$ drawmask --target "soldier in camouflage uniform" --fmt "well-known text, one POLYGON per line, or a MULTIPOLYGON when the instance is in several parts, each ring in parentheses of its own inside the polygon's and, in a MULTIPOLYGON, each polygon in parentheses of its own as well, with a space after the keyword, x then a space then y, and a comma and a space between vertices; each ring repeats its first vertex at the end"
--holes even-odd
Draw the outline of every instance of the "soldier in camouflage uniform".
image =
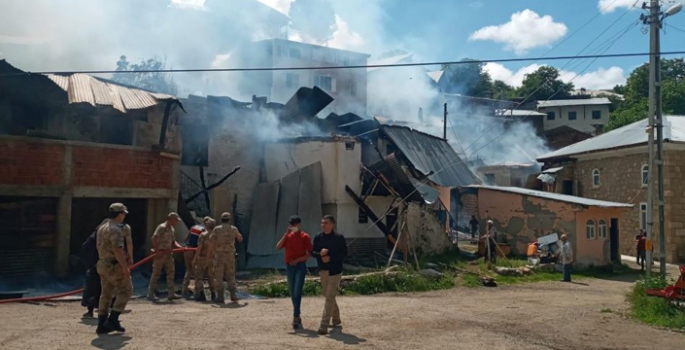
POLYGON ((216 222, 213 218, 206 217, 204 221, 206 231, 201 234, 198 239, 198 244, 193 262, 195 282, 195 295, 194 299, 197 301, 206 301, 206 297, 204 291, 204 278, 207 274, 212 300, 216 299, 216 289, 213 270, 214 266, 213 261, 209 254, 210 246, 209 240, 210 232, 216 227, 216 222))
POLYGON ((98 309, 98 325, 95 333, 101 334, 116 331, 125 332, 119 321, 119 317, 133 293, 133 289, 127 262, 127 255, 124 251, 124 244, 125 240, 121 225, 128 211, 122 203, 113 203, 109 209, 109 221, 97 228, 96 241, 99 259, 97 263, 97 271, 100 276, 102 289, 98 309), (116 300, 109 315, 110 304, 115 296, 116 300))
POLYGON ((235 241, 242 242, 243 238, 235 226, 230 225, 231 214, 226 212, 221 214, 221 218, 222 224, 213 229, 209 238, 210 242, 210 257, 213 256, 215 264, 214 269, 215 285, 217 288, 217 297, 215 301, 220 303, 224 303, 224 292, 223 281, 226 280, 230 294, 231 301, 236 302, 238 299, 236 292, 235 269, 235 241))
POLYGON ((175 293, 174 276, 175 278, 175 268, 173 255, 172 251, 175 246, 179 246, 175 239, 175 232, 174 227, 179 220, 178 214, 171 212, 168 216, 167 220, 158 226, 152 237, 154 249, 157 255, 153 261, 153 271, 151 276, 147 298, 150 300, 155 300, 156 285, 162 270, 164 270, 166 274, 168 293, 168 300, 178 299, 175 293))

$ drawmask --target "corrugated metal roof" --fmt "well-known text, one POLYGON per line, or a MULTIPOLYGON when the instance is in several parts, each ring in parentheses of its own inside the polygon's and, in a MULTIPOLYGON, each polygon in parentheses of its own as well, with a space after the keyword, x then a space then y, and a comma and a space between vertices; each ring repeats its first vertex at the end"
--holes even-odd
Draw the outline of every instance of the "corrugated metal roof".
POLYGON ((549 174, 557 173, 558 172, 564 169, 563 165, 562 167, 558 167, 552 168, 542 171, 542 173, 549 174))
POLYGON ((555 107, 569 106, 592 105, 604 105, 611 104, 611 101, 607 98, 591 98, 589 99, 576 99, 560 100, 538 101, 537 106, 538 108, 555 107))
POLYGON ((533 110, 511 109, 497 109, 496 112, 501 116, 518 116, 522 117, 535 116, 546 116, 546 114, 538 112, 533 110))
POLYGON ((46 74, 48 78, 68 94, 68 101, 70 104, 75 103, 86 103, 96 106, 110 106, 124 113, 128 110, 144 109, 157 105, 164 100, 174 100, 177 98, 172 95, 150 92, 143 90, 120 85, 107 80, 83 74, 62 75, 46 74))
POLYGON ((465 162, 461 159, 450 145, 443 139, 406 127, 399 126, 383 125, 381 129, 394 143, 405 156, 412 164, 414 168, 424 174, 433 173, 432 175, 428 176, 430 180, 443 187, 454 187, 465 186, 480 183, 478 179, 471 171, 465 162))
MULTIPOLYGON (((406 63, 414 54, 408 53, 390 57, 368 62, 368 65, 389 65, 393 64, 406 63)), ((372 68, 367 68, 367 72, 370 72, 379 69, 379 67, 370 67, 372 68)))
MULTIPOLYGON (((579 154, 613 149, 642 144, 648 142, 648 134, 646 130, 649 121, 645 119, 626 126, 625 126, 586 140, 538 157, 538 161, 543 161, 555 158, 566 157, 579 154)), ((664 116, 665 121, 664 126, 664 139, 673 142, 685 142, 685 116, 664 116)))
POLYGON ((562 194, 534 190, 516 187, 504 187, 480 185, 467 186, 467 187, 513 193, 530 196, 556 201, 571 203, 587 206, 592 206, 608 208, 631 208, 635 205, 630 204, 598 200, 562 194))
POLYGON ((444 71, 443 70, 439 70, 437 71, 431 71, 426 73, 427 75, 437 83, 439 82, 444 73, 444 71))

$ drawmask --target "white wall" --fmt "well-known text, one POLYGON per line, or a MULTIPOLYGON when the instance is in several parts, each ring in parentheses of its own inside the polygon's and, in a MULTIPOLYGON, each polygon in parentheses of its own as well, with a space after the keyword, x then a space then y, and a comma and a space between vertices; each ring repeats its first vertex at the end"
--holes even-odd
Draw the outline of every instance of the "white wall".
POLYGON ((609 105, 589 105, 585 106, 550 107, 541 107, 537 110, 542 113, 555 112, 555 120, 548 120, 546 116, 543 119, 544 130, 548 130, 563 126, 569 126, 580 131, 591 133, 594 133, 595 129, 593 124, 598 124, 607 125, 609 120, 609 105), (592 119, 592 111, 597 111, 597 110, 601 111, 601 119, 592 119), (576 112, 577 118, 576 120, 568 120, 568 112, 576 112))
MULTIPOLYGON (((367 223, 359 223, 359 206, 355 203, 344 203, 337 205, 337 230, 342 233, 348 238, 384 238, 384 233, 375 225, 373 220, 369 218, 367 223)), ((371 196, 366 198, 365 202, 376 215, 381 218, 392 202, 392 197, 371 196)), ((387 224, 386 218, 382 217, 382 222, 387 224)), ((398 206, 398 213, 402 208, 398 206)))
POLYGON ((298 143, 292 142, 266 143, 264 154, 264 167, 268 182, 275 181, 297 170, 318 162, 322 163, 322 204, 328 204, 355 203, 344 190, 347 184, 357 195, 361 194, 361 181, 360 177, 361 165, 361 144, 351 138, 345 141, 314 141, 298 143), (353 149, 347 149, 346 143, 353 143, 353 149))

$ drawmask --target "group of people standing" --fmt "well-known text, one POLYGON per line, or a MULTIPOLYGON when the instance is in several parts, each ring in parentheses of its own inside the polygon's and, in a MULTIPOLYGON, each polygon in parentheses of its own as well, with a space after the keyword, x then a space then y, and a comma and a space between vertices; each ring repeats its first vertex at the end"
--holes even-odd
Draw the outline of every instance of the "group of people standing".
MULTIPOLYGON (((118 319, 132 295, 133 289, 130 274, 130 268, 133 264, 133 250, 130 226, 124 223, 128 210, 121 202, 110 205, 108 218, 104 220, 88 238, 83 246, 87 269, 82 305, 89 309, 83 317, 92 317, 94 308, 98 308, 98 325, 95 333, 102 334, 114 331, 125 332, 118 319)), ((190 279, 195 277, 195 301, 206 301, 203 278, 208 277, 213 302, 224 303, 223 281, 227 281, 231 301, 238 301, 235 277, 235 242, 242 242, 243 238, 235 226, 231 225, 231 213, 222 213, 221 218, 221 225, 216 226, 216 221, 210 217, 205 217, 202 225, 194 226, 186 239, 188 246, 196 250, 184 253, 186 267, 182 295, 187 296, 190 279)), ((156 301, 156 285, 163 270, 166 274, 169 300, 177 299, 174 282, 175 270, 173 248, 183 248, 176 240, 174 227, 180 219, 177 213, 168 213, 166 221, 157 226, 152 238, 154 257, 147 298, 156 301)))
POLYGON ((307 268, 306 263, 310 257, 316 258, 320 276, 323 295, 325 299, 325 304, 318 333, 322 335, 327 334, 330 327, 340 327, 342 323, 339 309, 336 299, 342 276, 343 268, 343 261, 347 255, 347 246, 344 236, 335 231, 336 222, 334 216, 326 215, 321 220, 321 232, 313 239, 313 245, 309 235, 301 229, 301 219, 297 216, 291 216, 289 226, 286 232, 277 244, 277 249, 285 249, 285 260, 288 285, 293 306, 293 320, 292 325, 294 329, 302 328, 301 312, 300 307, 307 268))

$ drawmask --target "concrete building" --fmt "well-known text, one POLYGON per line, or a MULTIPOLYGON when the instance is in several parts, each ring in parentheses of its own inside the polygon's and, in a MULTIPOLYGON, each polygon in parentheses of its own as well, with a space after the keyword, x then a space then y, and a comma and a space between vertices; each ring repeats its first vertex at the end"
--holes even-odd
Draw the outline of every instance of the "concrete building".
POLYGON ((0 268, 1 276, 27 277, 40 272, 67 274, 70 268, 70 256, 79 256, 82 243, 107 214, 109 205, 116 201, 126 204, 131 212, 126 221, 131 225, 136 259, 146 255, 151 233, 156 225, 164 220, 169 210, 175 210, 178 196, 181 142, 177 127, 178 101, 174 96, 149 92, 118 85, 110 81, 81 74, 63 75, 22 75, 22 71, 0 59, 0 74, 18 74, 0 79, 0 150, 0 161, 3 165, 0 177, 0 268))
POLYGON ((293 71, 244 72, 237 75, 240 93, 245 97, 254 95, 265 96, 270 101, 286 103, 300 87, 319 87, 335 99, 321 114, 324 117, 331 113, 343 114, 350 113, 365 115, 367 106, 367 73, 365 69, 327 69, 323 67, 365 66, 369 55, 355 52, 279 39, 272 39, 247 44, 240 48, 232 59, 236 66, 252 68, 261 67, 322 67, 322 69, 293 71))
MULTIPOLYGON (((545 168, 555 168, 555 183, 551 188, 558 193, 572 193, 583 197, 634 204, 633 209, 626 211, 620 218, 620 250, 622 254, 635 254, 634 238, 640 228, 646 229, 648 171, 647 132, 647 120, 643 120, 541 156, 538 161, 545 163, 545 168)), ((664 131, 664 165, 666 256, 668 262, 677 263, 685 261, 685 215, 683 211, 685 204, 685 188, 682 181, 683 164, 685 164, 685 117, 677 116, 666 116, 664 131)), ((654 232, 659 233, 657 206, 653 210, 655 223, 654 232)), ((659 250, 658 234, 654 234, 655 253, 659 250)))
POLYGON ((492 220, 499 234, 498 243, 508 243, 514 254, 525 255, 528 244, 540 237, 555 233, 559 235, 567 234, 574 250, 575 261, 574 265, 578 267, 601 266, 620 261, 618 244, 621 234, 632 236, 632 232, 623 233, 619 230, 621 214, 630 209, 632 204, 617 203, 513 187, 471 186, 461 190, 462 201, 471 205, 468 209, 484 223, 488 220, 492 220))
POLYGON ((564 126, 568 126, 580 131, 593 134, 600 134, 603 128, 608 124, 610 112, 611 101, 607 98, 590 98, 588 99, 578 99, 538 101, 537 106, 538 112, 545 113, 544 124, 544 130, 549 130, 564 126))
POLYGON ((536 173, 539 169, 539 164, 527 163, 504 162, 504 163, 480 166, 477 170, 477 174, 484 184, 489 185, 502 186, 525 187, 530 176, 536 173))

